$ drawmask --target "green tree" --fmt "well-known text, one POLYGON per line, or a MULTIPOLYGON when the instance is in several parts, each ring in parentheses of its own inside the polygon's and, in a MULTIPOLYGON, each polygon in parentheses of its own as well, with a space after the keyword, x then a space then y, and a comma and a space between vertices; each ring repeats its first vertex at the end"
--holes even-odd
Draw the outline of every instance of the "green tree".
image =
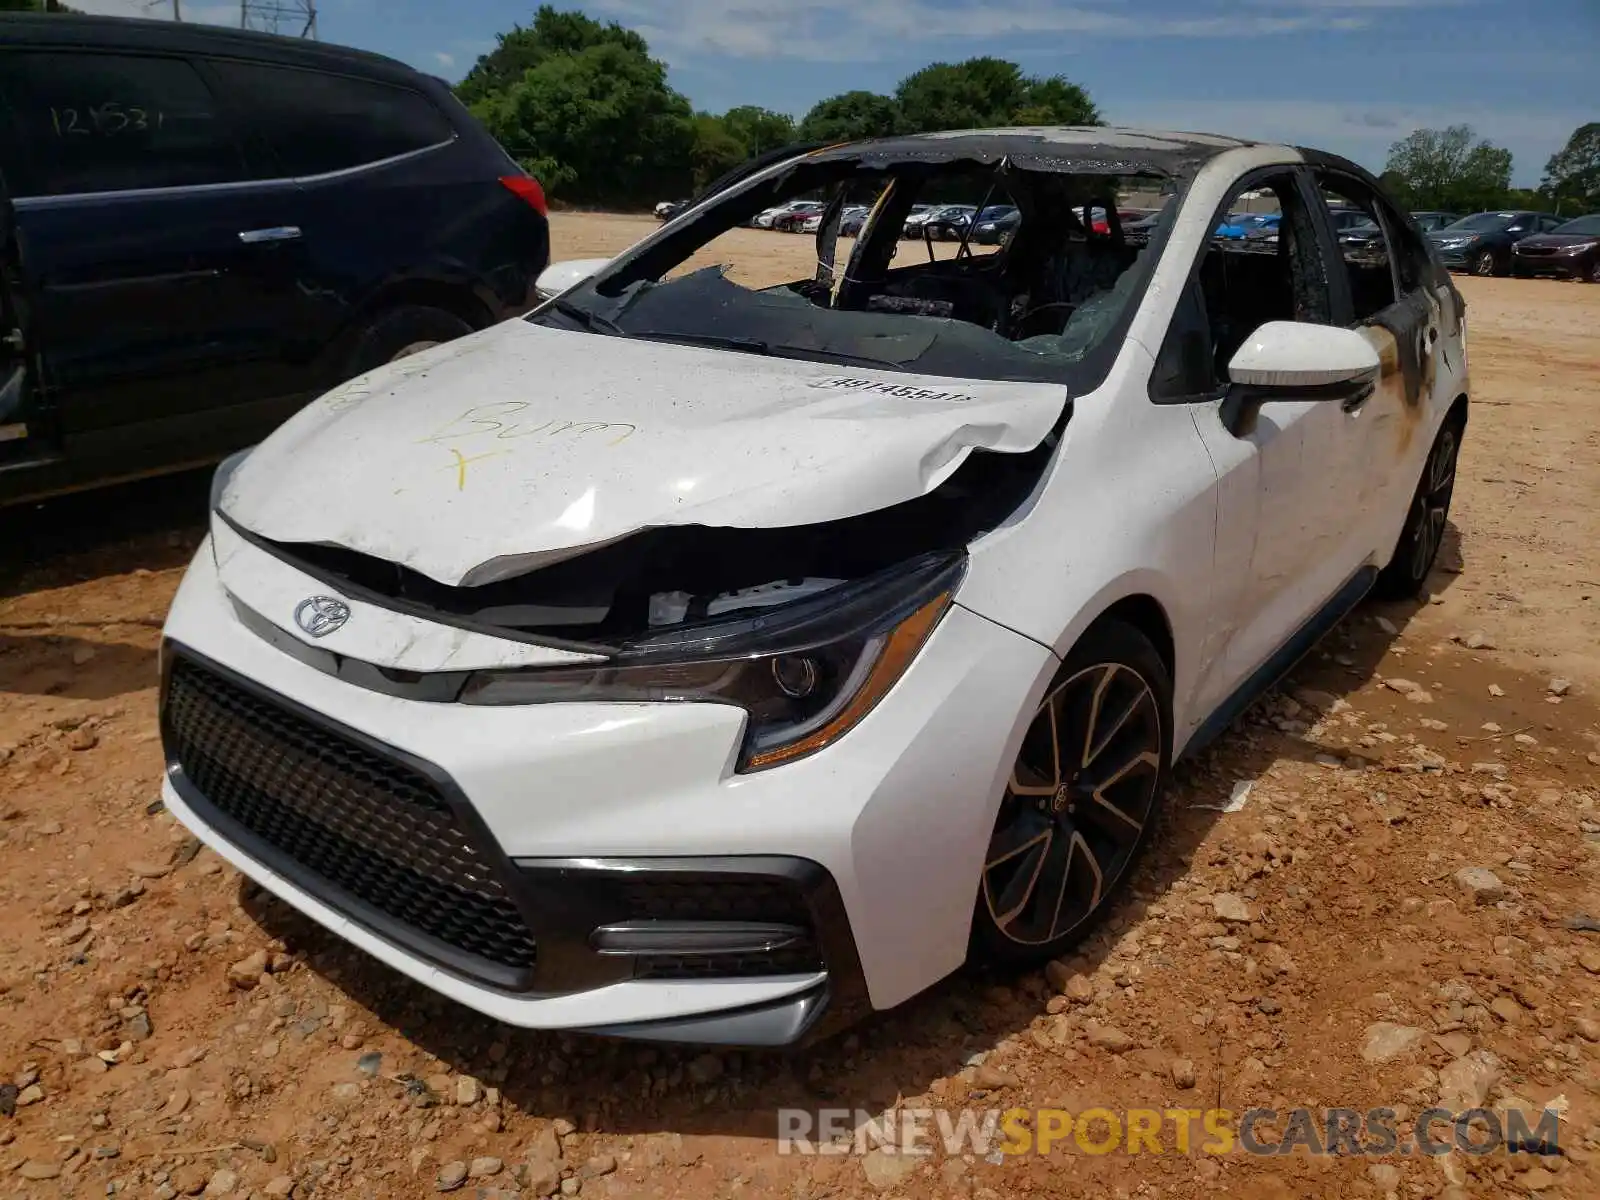
POLYGON ((592 47, 610 44, 619 46, 641 57, 648 57, 648 45, 641 35, 614 22, 603 24, 577 12, 562 12, 545 3, 537 9, 532 27, 514 26, 510 32, 498 35, 496 49, 480 57, 456 89, 464 103, 472 104, 519 81, 528 70, 537 67, 555 55, 575 54, 592 47))
POLYGON ((897 87, 896 96, 905 130, 914 132, 1027 125, 1077 125, 1101 123, 1101 116, 1084 89, 1062 77, 1034 78, 1025 76, 1016 64, 991 57, 976 57, 960 63, 935 63, 909 76, 897 87))
POLYGON ((722 116, 721 121, 725 131, 743 145, 747 156, 752 156, 796 141, 795 121, 789 116, 751 105, 732 108, 722 116))
POLYGON ((1020 108, 1014 111, 1005 123, 1009 125, 1098 125, 1104 123, 1101 115, 1084 89, 1060 76, 1029 80, 1020 108))
POLYGON ((631 44, 604 41, 575 52, 552 53, 524 72, 519 80, 477 101, 472 110, 506 149, 526 165, 550 191, 574 202, 632 205, 652 196, 681 193, 689 186, 696 125, 688 102, 666 84, 665 67, 631 44))
POLYGON ((800 140, 810 142, 839 142, 890 135, 901 130, 902 121, 898 106, 892 98, 875 93, 859 90, 841 94, 821 101, 811 109, 799 125, 797 135, 800 140))
POLYGON ((1500 205, 1511 184, 1512 152, 1477 138, 1470 126, 1462 124, 1442 129, 1418 129, 1390 147, 1384 177, 1396 181, 1397 198, 1413 209, 1440 209, 1466 213, 1500 205))
POLYGON ((1589 122, 1575 130, 1562 150, 1553 155, 1546 164, 1540 190, 1548 195, 1564 211, 1573 214, 1600 209, 1600 122, 1589 122))
POLYGON ((1029 88, 1017 64, 990 57, 978 57, 959 63, 934 63, 905 78, 896 89, 896 97, 907 131, 916 132, 998 126, 1008 124, 1012 115, 1023 107, 1029 88))
POLYGON ((750 157, 749 146, 729 128, 727 116, 719 117, 706 113, 699 113, 694 118, 692 146, 690 152, 693 185, 696 192, 708 184, 750 157))

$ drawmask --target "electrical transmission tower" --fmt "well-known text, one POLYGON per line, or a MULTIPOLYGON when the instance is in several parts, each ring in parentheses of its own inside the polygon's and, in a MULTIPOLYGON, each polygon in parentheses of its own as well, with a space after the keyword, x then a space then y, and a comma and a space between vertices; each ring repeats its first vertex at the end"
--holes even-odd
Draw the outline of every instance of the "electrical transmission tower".
POLYGON ((313 39, 317 38, 317 13, 315 0, 240 0, 240 28, 257 30, 313 39))

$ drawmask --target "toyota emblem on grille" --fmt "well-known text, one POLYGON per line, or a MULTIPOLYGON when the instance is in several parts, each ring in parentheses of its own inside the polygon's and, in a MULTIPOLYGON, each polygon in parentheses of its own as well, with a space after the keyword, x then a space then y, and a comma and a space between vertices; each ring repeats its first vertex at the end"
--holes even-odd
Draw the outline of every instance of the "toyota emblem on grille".
POLYGON ((298 626, 312 638, 321 638, 343 627, 351 615, 349 606, 338 598, 326 595, 317 595, 301 601, 294 610, 294 618, 298 626))

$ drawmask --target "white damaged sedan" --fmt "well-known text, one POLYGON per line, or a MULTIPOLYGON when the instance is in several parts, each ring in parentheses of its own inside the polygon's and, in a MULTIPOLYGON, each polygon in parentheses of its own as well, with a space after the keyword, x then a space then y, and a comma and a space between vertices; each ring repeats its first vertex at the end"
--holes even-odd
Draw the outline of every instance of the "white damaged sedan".
POLYGON ((1416 228, 1353 163, 1311 151, 1191 134, 1049 127, 925 135, 830 147, 761 166, 702 198, 613 262, 566 269, 572 285, 528 316, 376 369, 314 402, 258 447, 218 469, 208 535, 173 602, 163 650, 164 801, 179 819, 261 885, 384 963, 494 1018, 518 1026, 749 1046, 791 1044, 906 1000, 975 956, 1021 966, 1059 955, 1103 918, 1156 829, 1166 772, 1215 736, 1372 588, 1397 596, 1421 589, 1444 534, 1468 400, 1463 303, 1416 228), (813 276, 759 289, 683 264, 721 234, 794 197, 826 195, 813 276), (956 192, 1019 210, 1004 247, 898 245, 912 205, 956 192), (1282 220, 1277 244, 1214 240, 1210 234, 1246 191, 1277 198, 1282 220), (1382 233, 1376 249, 1342 255, 1328 206, 1362 208, 1382 233), (1171 197, 1153 230, 1123 231, 1117 200, 1134 191, 1171 197), (870 208, 846 261, 837 261, 843 212, 870 208))

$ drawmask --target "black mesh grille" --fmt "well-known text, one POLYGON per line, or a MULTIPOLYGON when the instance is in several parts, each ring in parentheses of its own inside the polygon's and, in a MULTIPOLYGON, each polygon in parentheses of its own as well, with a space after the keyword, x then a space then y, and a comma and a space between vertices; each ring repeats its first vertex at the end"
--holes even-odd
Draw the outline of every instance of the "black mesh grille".
POLYGON ((623 886, 624 902, 629 919, 738 921, 810 926, 810 913, 798 889, 778 878, 731 878, 697 879, 648 877, 623 886))
MULTIPOLYGON (((302 870, 336 891, 357 899, 402 926, 475 959, 520 971, 532 969, 536 949, 530 932, 500 882, 433 783, 418 772, 262 698, 184 657, 172 664, 165 713, 169 755, 207 804, 232 819, 302 870)), ((324 886, 324 898, 348 912, 324 886)))
POLYGON ((641 957, 636 968, 636 978, 654 980, 683 980, 765 976, 813 973, 822 969, 822 958, 810 938, 795 944, 763 953, 682 955, 641 957))

